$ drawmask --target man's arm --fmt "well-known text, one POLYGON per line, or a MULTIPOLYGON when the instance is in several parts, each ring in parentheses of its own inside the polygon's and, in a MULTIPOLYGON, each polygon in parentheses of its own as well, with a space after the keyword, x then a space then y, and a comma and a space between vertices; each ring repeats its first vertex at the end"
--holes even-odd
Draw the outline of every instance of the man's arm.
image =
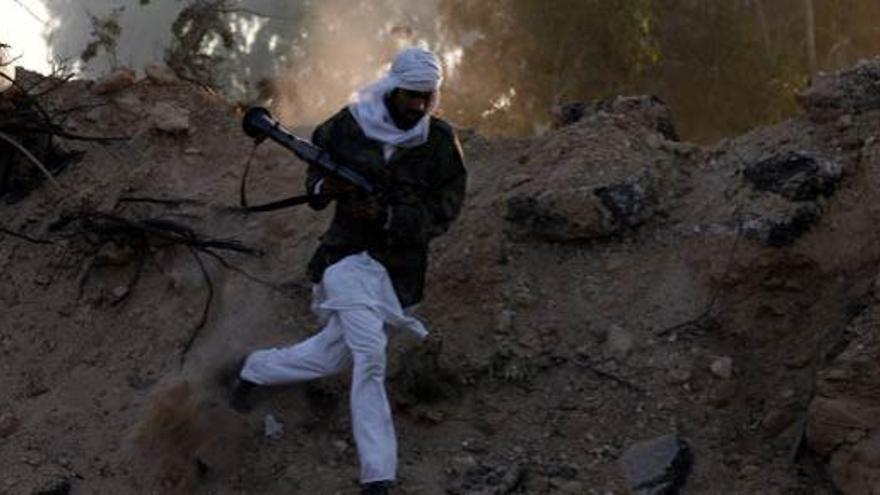
POLYGON ((443 172, 427 191, 402 191, 391 205, 389 232, 390 241, 395 244, 426 244, 432 239, 446 232, 452 223, 459 215, 466 192, 467 175, 459 142, 450 128, 450 142, 438 150, 437 162, 443 172))
MULTIPOLYGON (((316 210, 323 210, 331 201, 318 195, 323 192, 322 190, 323 183, 327 173, 325 169, 315 164, 309 164, 305 184, 306 193, 313 196, 308 203, 310 207, 316 210)), ((314 130, 312 137, 312 143, 321 148, 327 150, 330 144, 330 138, 333 124, 334 125, 337 118, 333 117, 320 125, 314 130)))

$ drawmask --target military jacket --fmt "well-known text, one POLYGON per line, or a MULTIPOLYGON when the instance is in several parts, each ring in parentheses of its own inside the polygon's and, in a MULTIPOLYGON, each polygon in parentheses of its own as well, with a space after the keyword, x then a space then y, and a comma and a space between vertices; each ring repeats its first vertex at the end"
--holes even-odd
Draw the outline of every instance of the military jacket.
MULTIPOLYGON (((321 239, 321 244, 309 263, 309 274, 314 282, 320 281, 326 268, 347 255, 366 250, 387 268, 402 307, 412 306, 423 298, 429 244, 432 239, 446 231, 459 214, 466 191, 466 174, 461 149, 453 128, 439 118, 431 117, 427 143, 411 148, 398 148, 386 163, 382 143, 365 135, 346 107, 315 129, 312 139, 313 143, 329 152, 334 161, 358 171, 383 191, 382 200, 387 206, 388 218, 367 222, 353 218, 350 210, 358 205, 356 200, 337 200, 333 220, 321 239)), ((306 181, 306 189, 310 194, 327 172, 318 166, 310 165, 306 181)), ((328 206, 327 200, 315 198, 308 204, 319 211, 328 206)))

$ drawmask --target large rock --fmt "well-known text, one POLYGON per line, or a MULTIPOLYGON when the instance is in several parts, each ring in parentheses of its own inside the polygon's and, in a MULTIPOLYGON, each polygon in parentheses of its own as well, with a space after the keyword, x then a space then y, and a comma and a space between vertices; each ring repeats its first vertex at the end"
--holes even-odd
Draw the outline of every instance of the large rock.
POLYGON ((743 173, 745 180, 751 184, 755 190, 776 193, 792 201, 812 201, 817 199, 821 196, 830 198, 842 178, 842 167, 834 161, 823 159, 812 154, 797 152, 788 152, 770 157, 745 168, 743 173))
POLYGON ((880 393, 880 368, 877 358, 880 353, 880 343, 877 320, 878 308, 869 309, 869 314, 859 319, 849 331, 861 335, 850 343, 846 350, 819 374, 816 386, 816 396, 810 405, 807 426, 807 438, 812 449, 828 463, 829 471, 835 485, 848 495, 874 494, 880 485, 880 393))
POLYGON ((594 115, 600 112, 628 114, 634 116, 648 128, 659 133, 669 140, 678 141, 679 137, 672 121, 671 111, 660 99, 652 95, 641 95, 637 96, 618 96, 588 103, 582 102, 570 102, 557 105, 551 109, 555 127, 561 127, 575 123, 590 115, 594 115))
POLYGON ((96 94, 103 95, 119 92, 135 84, 136 79, 136 75, 134 71, 130 69, 120 69, 100 80, 92 87, 92 91, 96 94))
POLYGON ((742 228, 746 237, 755 240, 772 247, 781 247, 790 245, 812 229, 821 216, 821 208, 815 204, 796 205, 790 204, 768 206, 767 202, 760 207, 746 213, 742 228))
POLYGON ((553 242, 579 242, 605 238, 639 226, 655 213, 656 200, 647 180, 633 180, 628 182, 593 188, 585 187, 545 191, 535 195, 518 194, 508 198, 506 218, 509 226, 508 233, 515 238, 531 238, 553 242))
POLYGON ((845 115, 880 109, 880 57, 860 62, 857 66, 849 70, 819 75, 813 82, 810 87, 799 95, 800 102, 812 120, 822 122, 836 120, 845 115))
POLYGON ((150 112, 153 126, 160 131, 172 134, 177 134, 186 133, 190 127, 190 122, 189 118, 190 114, 189 110, 178 106, 169 102, 158 102, 150 112))
POLYGON ((666 435, 632 445, 623 455, 621 461, 630 488, 635 495, 675 495, 685 482, 692 464, 692 455, 689 447, 686 442, 673 435, 666 435))
POLYGON ((779 247, 791 245, 814 227, 821 217, 828 199, 837 189, 843 176, 843 168, 837 161, 825 158, 815 153, 796 151, 788 151, 752 160, 742 170, 743 184, 740 189, 740 200, 742 204, 742 229, 746 237, 774 247, 779 247))
POLYGON ((144 70, 147 77, 152 83, 159 85, 169 85, 179 83, 179 79, 172 69, 162 63, 154 62, 146 66, 144 70))

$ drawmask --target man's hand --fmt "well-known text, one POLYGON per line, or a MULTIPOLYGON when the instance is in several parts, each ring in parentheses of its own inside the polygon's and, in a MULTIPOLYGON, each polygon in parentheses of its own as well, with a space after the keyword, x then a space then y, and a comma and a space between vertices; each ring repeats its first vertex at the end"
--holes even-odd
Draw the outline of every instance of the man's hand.
POLYGON ((333 175, 328 175, 322 179, 320 190, 320 194, 327 195, 352 194, 359 191, 358 187, 347 181, 333 175))
POLYGON ((343 201, 339 203, 339 208, 344 209, 345 213, 352 218, 360 221, 367 222, 384 223, 387 218, 387 214, 386 207, 374 196, 365 197, 343 201))

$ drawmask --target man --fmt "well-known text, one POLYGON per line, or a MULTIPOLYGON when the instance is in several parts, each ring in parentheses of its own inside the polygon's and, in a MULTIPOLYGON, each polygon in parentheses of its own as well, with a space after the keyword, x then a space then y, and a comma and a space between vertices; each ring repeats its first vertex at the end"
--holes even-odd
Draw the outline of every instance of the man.
POLYGON ((316 166, 310 166, 305 188, 313 196, 309 206, 318 210, 328 207, 331 197, 337 197, 334 217, 308 267, 314 287, 313 306, 325 325, 319 333, 292 347, 255 351, 245 359, 230 402, 238 409, 247 409, 247 391, 258 385, 279 385, 332 375, 352 364, 351 405, 353 432, 360 459, 362 494, 384 494, 396 477, 397 447, 390 409, 384 386, 388 327, 406 328, 423 337, 428 333, 419 321, 405 314, 404 309, 418 303, 423 296, 429 241, 446 231, 459 213, 465 193, 466 173, 456 135, 447 123, 431 115, 438 102, 442 71, 437 57, 427 49, 408 48, 397 55, 386 77, 358 92, 356 101, 316 128, 312 142, 328 151, 333 159, 362 173, 382 189, 382 197, 363 197, 351 185, 316 166))

